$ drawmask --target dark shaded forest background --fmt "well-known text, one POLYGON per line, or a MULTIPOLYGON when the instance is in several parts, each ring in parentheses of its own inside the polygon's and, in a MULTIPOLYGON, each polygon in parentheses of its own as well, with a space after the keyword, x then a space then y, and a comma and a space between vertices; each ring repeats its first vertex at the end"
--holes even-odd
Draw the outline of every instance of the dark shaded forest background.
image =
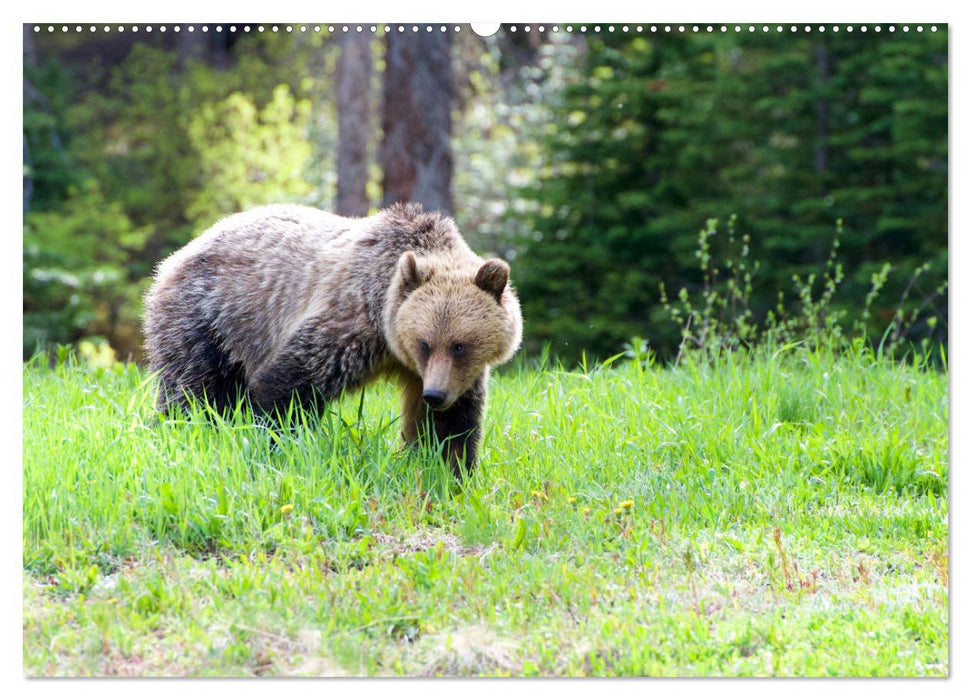
POLYGON ((649 349, 663 359, 677 354, 686 322, 721 314, 743 344, 758 336, 752 331, 790 316, 826 324, 837 316, 878 342, 890 327, 907 339, 947 342, 948 45, 946 27, 916 32, 797 32, 657 33, 572 27, 504 26, 490 38, 420 24, 418 32, 314 29, 273 32, 228 25, 132 32, 24 28, 24 357, 50 346, 100 338, 119 359, 141 359, 141 298, 156 263, 226 214, 273 201, 299 202, 350 215, 366 215, 393 201, 410 200, 451 213, 475 250, 509 259, 524 308, 527 352, 546 347, 566 361, 649 349), (712 306, 707 316, 685 316, 686 303, 712 306))

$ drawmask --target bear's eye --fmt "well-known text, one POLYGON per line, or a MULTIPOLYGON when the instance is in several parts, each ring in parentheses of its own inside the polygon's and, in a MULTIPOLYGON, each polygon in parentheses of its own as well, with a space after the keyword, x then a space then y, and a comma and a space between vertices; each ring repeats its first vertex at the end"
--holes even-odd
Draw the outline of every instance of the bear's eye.
POLYGON ((466 352, 466 348, 464 344, 457 342, 451 344, 451 353, 454 357, 458 357, 463 356, 466 352))
POLYGON ((425 341, 420 341, 419 346, 420 351, 422 355, 426 357, 430 355, 431 349, 429 343, 425 341))

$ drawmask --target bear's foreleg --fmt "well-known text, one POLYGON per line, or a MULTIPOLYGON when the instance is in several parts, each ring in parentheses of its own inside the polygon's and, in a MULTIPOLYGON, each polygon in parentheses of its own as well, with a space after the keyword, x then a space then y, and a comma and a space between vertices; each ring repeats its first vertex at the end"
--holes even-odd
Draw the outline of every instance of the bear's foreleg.
POLYGON ((407 445, 422 440, 432 425, 438 441, 442 443, 443 455, 457 477, 461 477, 463 463, 468 474, 475 468, 487 393, 487 374, 483 373, 468 391, 456 400, 447 410, 431 410, 422 399, 422 384, 419 378, 409 378, 404 381, 403 392, 403 416, 402 437, 407 445))
POLYGON ((461 466, 463 459, 467 473, 471 473, 475 466, 481 434, 481 425, 485 407, 487 387, 486 375, 482 375, 476 381, 472 388, 458 399, 451 407, 443 411, 432 411, 437 437, 444 442, 444 454, 456 476, 461 476, 461 466))

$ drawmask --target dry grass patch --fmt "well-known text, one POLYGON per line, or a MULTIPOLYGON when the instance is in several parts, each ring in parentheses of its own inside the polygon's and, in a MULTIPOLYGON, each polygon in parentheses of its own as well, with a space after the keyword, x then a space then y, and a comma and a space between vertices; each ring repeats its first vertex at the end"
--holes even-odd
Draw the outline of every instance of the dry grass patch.
POLYGON ((481 626, 470 626, 435 636, 436 644, 429 653, 429 660, 419 675, 426 676, 464 677, 488 675, 514 675, 520 672, 522 665, 516 658, 514 652, 514 645, 506 641, 497 639, 493 631, 481 626))
POLYGON ((481 558, 487 556, 497 549, 497 543, 491 543, 485 546, 481 545, 469 545, 463 544, 459 537, 451 533, 424 529, 404 536, 398 536, 386 533, 376 532, 372 535, 376 543, 384 550, 395 556, 401 556, 430 550, 440 547, 443 552, 460 556, 469 556, 481 558))

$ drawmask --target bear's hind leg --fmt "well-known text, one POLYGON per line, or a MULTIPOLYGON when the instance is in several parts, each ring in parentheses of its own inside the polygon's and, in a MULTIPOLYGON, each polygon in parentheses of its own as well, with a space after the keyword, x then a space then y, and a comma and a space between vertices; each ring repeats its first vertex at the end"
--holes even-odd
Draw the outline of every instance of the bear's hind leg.
POLYGON ((241 363, 231 361, 227 353, 214 344, 205 349, 208 371, 202 380, 203 389, 208 402, 212 407, 225 416, 230 416, 245 396, 245 372, 241 363))
POLYGON ((173 408, 187 408, 190 399, 204 400, 223 415, 229 415, 235 408, 245 392, 245 371, 240 363, 231 361, 210 329, 203 327, 193 327, 183 335, 183 342, 156 361, 160 366, 160 390, 156 409, 161 413, 168 413, 173 408))

